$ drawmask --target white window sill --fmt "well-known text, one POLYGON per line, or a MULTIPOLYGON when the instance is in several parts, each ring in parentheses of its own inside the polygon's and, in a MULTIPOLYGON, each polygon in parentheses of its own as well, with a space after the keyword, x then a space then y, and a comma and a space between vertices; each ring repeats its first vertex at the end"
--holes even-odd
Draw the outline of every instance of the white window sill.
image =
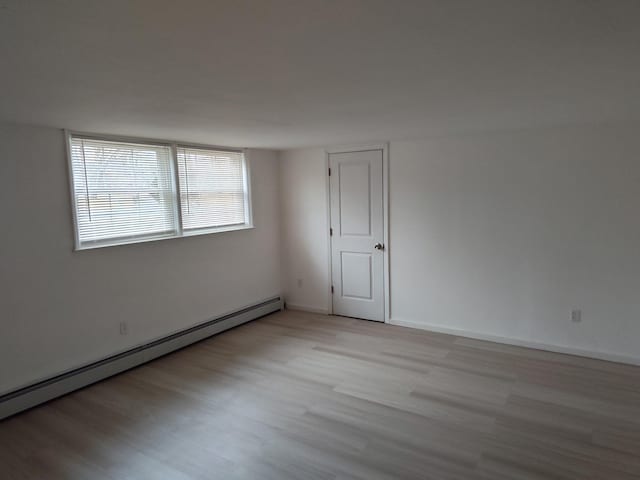
POLYGON ((211 228, 204 228, 184 231, 180 233, 174 233, 155 236, 121 239, 110 241, 101 242, 93 244, 76 245, 74 251, 90 250, 109 247, 142 243, 153 242, 170 239, 176 239, 196 236, 230 232, 242 230, 249 230, 255 228, 253 224, 243 224, 239 225, 235 225, 211 228))

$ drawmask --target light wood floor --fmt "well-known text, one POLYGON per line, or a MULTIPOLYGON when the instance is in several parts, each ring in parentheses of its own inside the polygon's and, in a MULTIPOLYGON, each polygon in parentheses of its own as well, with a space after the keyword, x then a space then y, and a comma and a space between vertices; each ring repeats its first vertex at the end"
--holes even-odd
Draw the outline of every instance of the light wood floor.
POLYGON ((363 480, 386 479, 596 479, 619 480, 640 478, 640 368, 344 318, 322 316, 288 311, 266 317, 22 414, 0 422, 0 479, 263 479, 268 480, 305 479, 363 480))

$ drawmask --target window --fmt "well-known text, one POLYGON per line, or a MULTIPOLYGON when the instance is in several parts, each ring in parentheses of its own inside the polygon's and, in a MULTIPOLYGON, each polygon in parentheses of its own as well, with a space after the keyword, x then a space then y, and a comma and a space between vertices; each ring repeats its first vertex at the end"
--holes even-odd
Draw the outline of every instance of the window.
POLYGON ((243 155, 238 152, 230 152, 179 147, 177 151, 181 210, 184 231, 204 228, 230 226, 244 224, 246 220, 247 190, 245 183, 243 155))
POLYGON ((72 134, 68 137, 72 183, 72 192, 76 233, 76 248, 81 249, 231 230, 251 227, 247 165, 242 151, 237 151, 150 142, 122 141, 72 134))

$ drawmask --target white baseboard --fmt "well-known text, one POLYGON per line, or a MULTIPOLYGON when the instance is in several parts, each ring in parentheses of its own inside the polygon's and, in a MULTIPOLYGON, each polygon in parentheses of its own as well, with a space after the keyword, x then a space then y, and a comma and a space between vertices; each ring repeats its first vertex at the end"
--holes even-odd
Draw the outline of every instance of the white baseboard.
POLYGON ((0 420, 14 414, 127 370, 221 332, 282 309, 283 302, 281 297, 275 297, 214 318, 208 321, 155 340, 126 351, 38 382, 0 396, 0 420))
POLYGON ((319 308, 296 304, 292 304, 285 301, 286 309, 291 310, 300 311, 319 314, 328 315, 329 313, 328 309, 319 308))
POLYGON ((640 366, 640 357, 635 357, 607 352, 586 350, 567 346, 534 342, 522 339, 500 336, 461 329, 406 320, 394 319, 390 319, 388 323, 394 325, 424 330, 440 333, 481 340, 510 345, 530 348, 558 353, 567 354, 596 359, 640 366))

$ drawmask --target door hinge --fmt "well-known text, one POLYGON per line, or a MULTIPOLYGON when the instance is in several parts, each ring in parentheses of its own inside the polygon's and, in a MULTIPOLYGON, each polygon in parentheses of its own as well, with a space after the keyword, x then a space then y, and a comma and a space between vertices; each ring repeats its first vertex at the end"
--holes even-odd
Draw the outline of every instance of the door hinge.
POLYGON ((332 284, 331 288, 331 292, 333 295, 334 291, 334 287, 332 284))
POLYGON ((328 176, 331 176, 331 168, 328 168, 328 176))
POLYGON ((333 230, 334 229, 330 228, 330 236, 333 236, 333 230))

